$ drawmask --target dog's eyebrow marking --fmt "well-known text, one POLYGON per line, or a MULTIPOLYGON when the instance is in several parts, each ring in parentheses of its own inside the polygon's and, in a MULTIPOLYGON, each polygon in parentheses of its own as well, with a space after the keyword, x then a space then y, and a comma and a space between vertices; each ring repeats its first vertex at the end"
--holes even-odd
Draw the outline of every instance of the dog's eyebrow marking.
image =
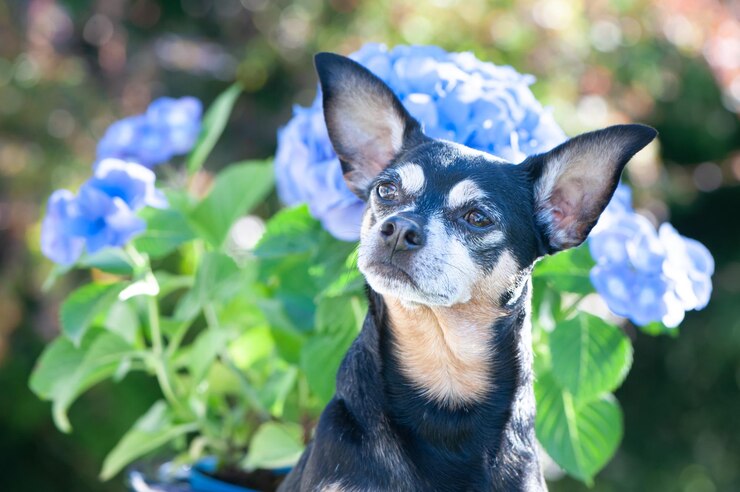
POLYGON ((425 183, 425 176, 421 165, 411 163, 403 165, 396 169, 396 171, 401 181, 402 187, 410 194, 419 194, 424 187, 425 183))
POLYGON ((461 206, 474 200, 484 198, 485 194, 477 184, 473 180, 465 179, 454 185, 448 194, 446 203, 448 208, 453 209, 461 206))

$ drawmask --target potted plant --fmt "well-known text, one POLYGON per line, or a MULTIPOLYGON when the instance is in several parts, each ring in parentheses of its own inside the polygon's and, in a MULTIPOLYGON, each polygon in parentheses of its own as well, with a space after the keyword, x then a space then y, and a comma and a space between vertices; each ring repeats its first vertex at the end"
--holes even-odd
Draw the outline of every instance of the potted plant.
MULTIPOLYGON (((362 205, 346 187, 325 129, 319 97, 310 108, 296 108, 294 118, 280 131, 274 160, 233 163, 214 176, 203 170, 241 90, 233 84, 213 102, 201 120, 201 104, 193 98, 155 100, 145 114, 114 123, 100 141, 92 176, 75 194, 64 189, 51 195, 42 227, 42 251, 56 263, 48 283, 73 270, 85 271, 86 282, 67 297, 60 309, 61 332, 40 357, 29 384, 40 397, 51 401, 53 421, 62 432, 72 430, 66 411, 79 395, 103 380, 118 381, 136 370, 157 380, 162 396, 138 419, 102 463, 101 479, 110 479, 132 463, 164 447, 171 454, 164 474, 177 483, 181 464, 196 464, 187 474, 192 485, 165 485, 169 478, 160 476, 161 490, 217 490, 272 489, 300 455, 321 410, 334 393, 334 375, 343 356, 359 330, 365 314, 364 282, 353 263, 362 205), (156 187, 155 165, 185 155, 163 186, 156 187), (284 208, 276 211, 263 204, 276 183, 284 208), (217 488, 202 483, 220 478, 217 488), (213 179, 203 193, 202 182, 213 179)), ((631 342, 620 327, 627 318, 650 334, 664 333, 679 324, 685 311, 706 306, 711 291, 712 257, 701 244, 678 235, 669 224, 656 228, 632 209, 630 189, 623 184, 585 246, 541 261, 534 274, 534 333, 538 440, 564 471, 588 483, 615 452, 622 434, 621 412, 612 393, 628 373, 632 357, 631 342)), ((431 136, 447 138, 517 161, 561 143, 565 135, 528 89, 533 79, 512 69, 478 61, 471 53, 448 53, 436 47, 386 47, 370 43, 352 56, 386 81, 431 136)), ((158 479, 136 471, 130 476, 151 484, 158 479)))

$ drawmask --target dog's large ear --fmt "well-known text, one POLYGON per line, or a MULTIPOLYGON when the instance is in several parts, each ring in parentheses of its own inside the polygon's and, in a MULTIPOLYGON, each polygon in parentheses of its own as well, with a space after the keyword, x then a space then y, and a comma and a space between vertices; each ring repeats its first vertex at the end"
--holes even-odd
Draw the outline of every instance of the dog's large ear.
POLYGON ((536 224, 542 233, 547 253, 551 253, 580 245, 586 238, 610 200, 617 186, 623 169, 632 156, 648 144, 658 133, 652 128, 644 125, 632 124, 614 126, 580 135, 565 142, 547 153, 531 157, 523 163, 532 177, 536 224))
POLYGON ((350 189, 362 199, 366 199, 372 180, 385 168, 401 150, 418 144, 425 138, 417 121, 412 118, 385 83, 361 65, 348 58, 330 53, 319 53, 314 58, 322 89, 324 114, 330 138, 341 163, 345 179, 350 189))

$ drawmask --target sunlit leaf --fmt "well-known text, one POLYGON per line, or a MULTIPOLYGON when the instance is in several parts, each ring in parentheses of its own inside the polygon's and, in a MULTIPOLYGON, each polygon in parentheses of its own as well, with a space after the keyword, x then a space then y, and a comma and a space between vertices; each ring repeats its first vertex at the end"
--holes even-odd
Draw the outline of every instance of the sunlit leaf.
POLYGON ((81 287, 75 291, 63 302, 60 312, 60 320, 63 333, 71 340, 78 345, 97 317, 105 311, 115 302, 118 295, 125 286, 121 283, 103 284, 91 283, 81 287))
POLYGON ((273 188, 274 179, 272 163, 268 161, 247 161, 231 165, 219 174, 208 196, 194 208, 190 215, 191 222, 200 234, 216 247, 220 247, 236 219, 247 213, 264 199, 273 188))
POLYGON ((302 437, 304 431, 299 424, 290 423, 266 422, 257 429, 250 443, 248 454, 242 465, 247 469, 265 468, 274 469, 292 465, 296 463, 304 449, 302 437))
POLYGON ((165 402, 157 401, 143 416, 138 419, 134 425, 122 438, 106 457, 100 475, 101 480, 108 480, 114 476, 126 466, 135 460, 175 439, 180 436, 196 430, 198 425, 194 423, 184 423, 176 424, 165 402))
POLYGON ((623 428, 621 410, 612 395, 605 395, 595 400, 580 403, 566 390, 562 390, 550 373, 539 374, 535 386, 537 405, 536 430, 538 439, 552 459, 571 475, 591 485, 594 476, 610 459, 616 451, 622 436, 623 428))
POLYGON ((202 125, 202 129, 198 139, 193 149, 188 156, 187 161, 187 167, 190 174, 193 174, 202 168, 205 162, 221 135, 230 117, 234 105, 241 92, 241 87, 237 84, 233 84, 218 96, 207 110, 203 118, 202 125))
POLYGON ((586 313, 580 313, 573 318, 559 323, 549 337, 553 374, 560 386, 567 390, 576 398, 582 400, 592 399, 604 393, 611 392, 619 386, 630 369, 632 360, 632 347, 628 338, 618 327, 608 323, 597 317, 586 313))

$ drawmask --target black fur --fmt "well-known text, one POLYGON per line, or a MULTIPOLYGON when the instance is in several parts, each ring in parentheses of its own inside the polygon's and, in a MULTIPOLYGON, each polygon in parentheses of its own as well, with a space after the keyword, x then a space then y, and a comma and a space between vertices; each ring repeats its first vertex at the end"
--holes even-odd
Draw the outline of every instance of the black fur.
POLYGON ((286 491, 314 491, 333 484, 340 484, 339 490, 390 491, 499 491, 540 490, 543 486, 535 447, 534 424, 534 397, 532 391, 531 347, 526 332, 531 328, 525 323, 528 296, 523 295, 495 325, 491 349, 496 351, 494 371, 496 375, 495 386, 481 403, 456 409, 449 409, 429 401, 404 378, 390 345, 393 335, 389 329, 383 298, 369 289, 370 308, 361 333, 351 347, 340 368, 337 378, 337 393, 322 415, 313 441, 280 489, 286 491))

